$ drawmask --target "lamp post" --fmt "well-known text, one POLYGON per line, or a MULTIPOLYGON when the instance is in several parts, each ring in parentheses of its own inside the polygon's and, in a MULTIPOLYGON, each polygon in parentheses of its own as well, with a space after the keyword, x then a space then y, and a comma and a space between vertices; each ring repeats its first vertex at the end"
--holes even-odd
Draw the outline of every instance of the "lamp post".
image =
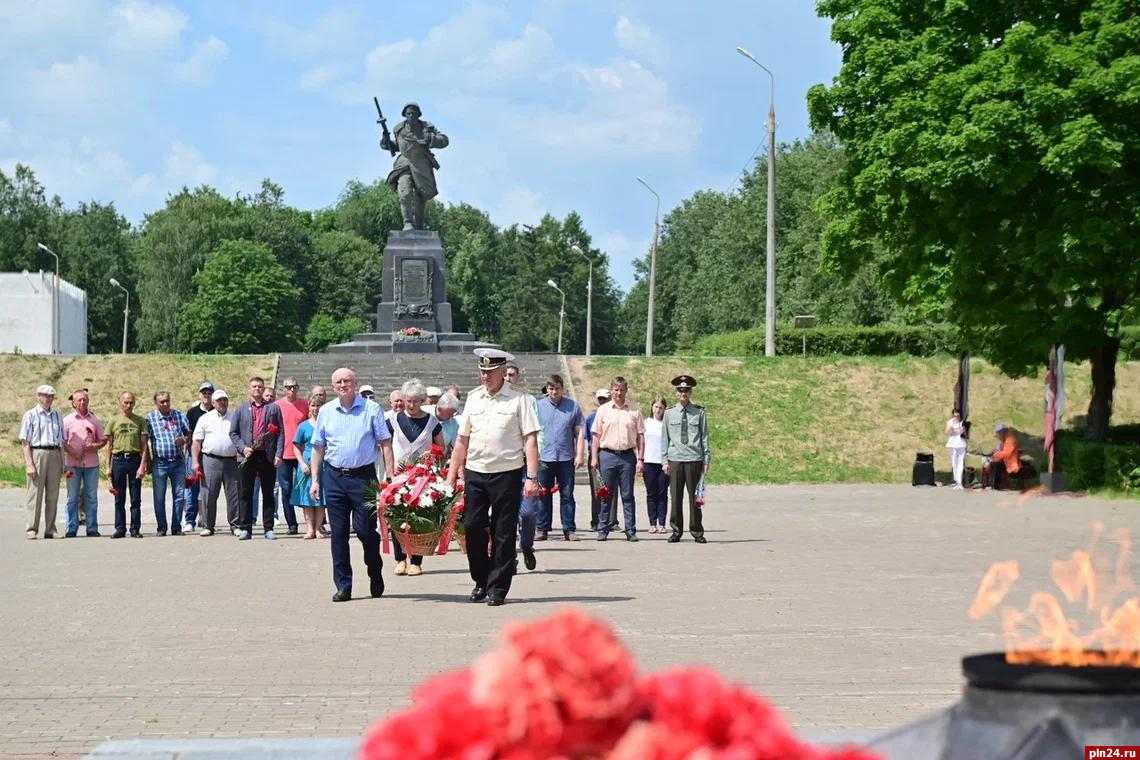
POLYGON ((37 247, 55 257, 55 270, 52 297, 52 353, 55 354, 61 353, 59 330, 59 298, 60 276, 60 260, 58 255, 48 247, 42 243, 37 243, 37 247))
POLYGON ((655 285, 656 263, 659 234, 659 224, 660 198, 657 192, 640 177, 636 177, 637 181, 656 197, 656 206, 654 232, 654 236, 651 254, 650 279, 649 290, 645 356, 652 356, 653 346, 655 305, 655 285))
POLYGON ((124 320, 123 328, 122 349, 123 354, 127 353, 128 330, 129 318, 129 291, 116 280, 113 276, 109 281, 114 286, 122 290, 125 295, 124 320))
POLYGON ((559 329, 557 351, 560 355, 562 352, 562 347, 563 325, 565 313, 565 305, 566 293, 551 279, 549 279, 547 284, 559 292, 562 297, 562 303, 560 312, 559 329))
POLYGON ((765 356, 770 357, 775 356, 775 324, 776 320, 775 295, 775 124, 774 97, 775 85, 773 72, 758 61, 747 50, 737 46, 736 51, 757 65, 767 73, 771 82, 770 105, 768 120, 768 171, 767 214, 766 297, 765 343, 765 356))
POLYGON ((587 318, 586 339, 586 356, 592 356, 592 265, 593 267, 592 259, 584 253, 580 247, 576 245, 572 245, 571 250, 586 259, 589 265, 588 292, 587 318))

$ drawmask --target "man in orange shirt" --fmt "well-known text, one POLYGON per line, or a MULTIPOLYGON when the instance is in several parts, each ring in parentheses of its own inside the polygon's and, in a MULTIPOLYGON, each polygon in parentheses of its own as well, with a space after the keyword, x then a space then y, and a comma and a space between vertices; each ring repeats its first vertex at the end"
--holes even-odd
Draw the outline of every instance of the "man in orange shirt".
POLYGON ((1008 488, 1008 475, 1020 472, 1020 454, 1017 439, 1004 423, 998 423, 994 429, 999 441, 999 445, 994 450, 982 468, 992 488, 1008 488))
POLYGON ((284 425, 285 445, 281 462, 276 469, 277 491, 280 497, 282 511, 288 527, 288 534, 298 534, 298 524, 291 496, 298 466, 298 462, 293 444, 297 429, 309 416, 309 408, 307 400, 298 395, 298 382, 292 377, 285 379, 283 385, 285 396, 275 403, 280 409, 284 425))
MULTIPOLYGON (((643 472, 644 442, 644 421, 638 406, 627 403, 628 382, 620 375, 611 381, 611 400, 598 408, 592 425, 591 466, 601 472, 602 480, 611 494, 620 490, 623 507, 627 541, 637 542, 634 494, 634 472, 639 475, 643 472)), ((606 500, 600 506, 597 541, 607 541, 611 521, 610 512, 610 501, 606 500)))

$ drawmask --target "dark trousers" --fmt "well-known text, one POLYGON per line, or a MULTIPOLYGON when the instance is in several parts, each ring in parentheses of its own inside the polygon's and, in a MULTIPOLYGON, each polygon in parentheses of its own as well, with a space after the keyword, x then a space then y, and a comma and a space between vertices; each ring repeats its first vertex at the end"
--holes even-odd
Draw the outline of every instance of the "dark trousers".
POLYGON ((647 506, 650 525, 659 525, 663 527, 666 523, 667 515, 669 480, 669 476, 664 473, 662 464, 646 462, 643 469, 643 477, 647 495, 647 506))
POLYGON ((522 494, 523 468, 488 475, 468 469, 466 475, 464 520, 469 570, 475 585, 485 589, 490 597, 505 598, 510 588, 517 562, 515 539, 519 520, 519 507, 522 494), (487 555, 488 534, 492 542, 491 555, 487 555))
MULTIPOLYGON (((543 461, 538 474, 540 486, 549 490, 556 482, 559 488, 560 520, 562 530, 564 534, 576 531, 575 513, 576 505, 574 497, 575 471, 573 459, 565 461, 543 461)), ((537 531, 550 532, 552 528, 553 506, 554 493, 548 493, 540 497, 541 505, 537 518, 537 531)))
POLYGON ((407 555, 397 539, 397 534, 396 529, 390 526, 389 529, 393 546, 395 560, 398 562, 410 560, 410 564, 422 567, 423 555, 407 555))
POLYGON ((276 473, 272 460, 266 451, 255 451, 243 464, 239 465, 241 498, 238 527, 242 530, 251 530, 253 521, 253 504, 255 497, 255 480, 260 478, 263 527, 265 531, 272 531, 274 523, 274 488, 276 473))
POLYGON ((684 533, 683 496, 687 491, 690 512, 689 531, 694 538, 704 536, 702 509, 696 505, 696 488, 702 476, 704 465, 702 461, 684 461, 668 461, 670 469, 670 486, 672 505, 669 522, 673 535, 680 536, 684 533))
MULTIPOLYGON (((611 494, 620 492, 622 502, 626 536, 636 535, 636 522, 634 492, 634 482, 636 470, 636 455, 634 451, 614 452, 603 450, 599 454, 602 479, 611 494)), ((610 504, 602 504, 599 513, 599 532, 608 534, 610 528, 612 513, 610 504)))
POLYGON ((115 502, 115 533, 126 533, 126 502, 128 486, 130 498, 130 534, 138 534, 141 529, 141 480, 135 477, 141 462, 141 454, 114 454, 112 458, 112 486, 116 489, 115 502))
MULTIPOLYGON (((591 530, 596 530, 598 525, 598 519, 601 505, 597 496, 597 490, 602 483, 599 471, 591 467, 588 467, 591 492, 591 521, 590 526, 591 530)), ((616 491, 611 491, 610 502, 610 508, 611 520, 610 529, 616 528, 618 524, 616 512, 616 502, 618 495, 616 491)))
POLYGON ((277 489, 280 495, 281 506, 285 521, 290 528, 296 528, 298 523, 294 507, 291 502, 291 494, 296 473, 298 469, 298 460, 283 458, 280 465, 276 469, 276 479, 277 489))
POLYGON ((325 466, 321 474, 321 489, 325 499, 327 516, 331 532, 330 540, 333 566, 333 579, 336 590, 351 590, 353 577, 350 559, 349 534, 350 522, 363 547, 364 558, 370 580, 376 585, 383 585, 381 572, 383 563, 380 553, 380 538, 377 526, 377 515, 364 506, 364 487, 366 483, 377 483, 374 468, 368 473, 349 475, 325 466))

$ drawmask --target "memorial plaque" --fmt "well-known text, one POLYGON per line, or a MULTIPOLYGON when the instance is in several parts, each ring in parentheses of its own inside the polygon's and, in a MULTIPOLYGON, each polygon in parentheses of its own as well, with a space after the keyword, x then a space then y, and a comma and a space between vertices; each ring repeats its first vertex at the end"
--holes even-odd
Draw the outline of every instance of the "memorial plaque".
POLYGON ((414 306, 425 304, 431 305, 430 261, 423 259, 404 259, 401 263, 401 278, 402 302, 407 305, 414 306))

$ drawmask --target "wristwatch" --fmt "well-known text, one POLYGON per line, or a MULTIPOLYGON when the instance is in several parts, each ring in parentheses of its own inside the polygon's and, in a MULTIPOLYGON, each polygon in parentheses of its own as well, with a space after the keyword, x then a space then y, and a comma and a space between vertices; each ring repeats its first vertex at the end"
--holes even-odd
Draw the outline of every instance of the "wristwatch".
POLYGON ((537 483, 540 480, 535 476, 526 476, 526 480, 532 481, 537 483))

